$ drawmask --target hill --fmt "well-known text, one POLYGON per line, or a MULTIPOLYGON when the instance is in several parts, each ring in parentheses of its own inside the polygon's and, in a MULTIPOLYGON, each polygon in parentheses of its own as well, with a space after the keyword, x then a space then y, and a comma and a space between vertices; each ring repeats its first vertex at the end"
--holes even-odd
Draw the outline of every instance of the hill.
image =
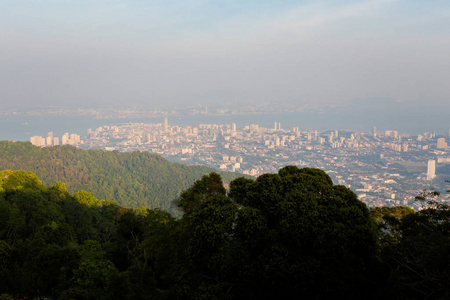
MULTIPOLYGON (((94 193, 99 199, 114 200, 120 205, 134 208, 142 206, 174 212, 172 201, 179 195, 181 191, 185 190, 204 175, 216 170, 202 166, 191 166, 170 162, 160 156, 146 152, 137 152, 125 153, 116 151, 92 150, 84 150, 69 146, 59 146, 42 148, 34 146, 28 142, 16 142, 0 141, 0 169, 21 170, 31 171, 41 178, 46 186, 50 186, 57 182, 64 182, 69 192, 73 193, 82 190, 94 193)), ((239 176, 238 174, 222 171, 221 175, 226 183, 239 176)))

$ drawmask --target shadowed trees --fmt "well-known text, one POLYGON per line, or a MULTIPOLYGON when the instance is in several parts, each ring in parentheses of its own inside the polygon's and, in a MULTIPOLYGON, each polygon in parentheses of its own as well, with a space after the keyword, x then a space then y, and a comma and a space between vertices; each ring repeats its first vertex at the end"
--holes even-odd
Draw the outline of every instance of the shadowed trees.
POLYGON ((325 298, 342 294, 348 298, 369 297, 363 293, 373 287, 373 277, 367 270, 376 264, 376 228, 365 205, 357 199, 355 194, 343 186, 334 186, 330 177, 321 170, 289 166, 279 170, 279 174, 263 174, 255 180, 239 178, 231 182, 228 197, 220 187, 221 181, 217 174, 206 176, 181 195, 178 204, 186 212, 182 220, 190 231, 187 254, 192 264, 189 274, 199 274, 194 278, 189 276, 193 295, 197 296, 205 292, 226 297, 258 298, 288 296, 295 294, 318 298, 325 298))
POLYGON ((420 212, 402 207, 368 209, 348 188, 333 184, 331 178, 322 170, 289 166, 279 170, 278 174, 264 174, 255 179, 237 178, 231 182, 229 191, 225 190, 220 176, 215 173, 207 174, 182 193, 176 203, 183 212, 182 218, 177 219, 167 212, 142 208, 133 210, 122 207, 112 201, 98 200, 92 193, 81 191, 71 195, 60 181, 47 189, 31 171, 0 171, 0 293, 21 296, 66 299, 252 299, 294 298, 317 299, 342 298, 348 299, 411 298, 445 299, 449 297, 450 217, 448 205, 437 202, 438 193, 425 191, 416 199, 424 204, 420 212))
POLYGON ((450 208, 448 204, 439 202, 439 193, 424 190, 415 199, 421 203, 422 210, 415 212, 408 208, 401 207, 372 209, 372 213, 380 226, 381 238, 381 258, 391 269, 390 284, 390 292, 399 298, 438 299, 448 299, 450 294, 450 208))

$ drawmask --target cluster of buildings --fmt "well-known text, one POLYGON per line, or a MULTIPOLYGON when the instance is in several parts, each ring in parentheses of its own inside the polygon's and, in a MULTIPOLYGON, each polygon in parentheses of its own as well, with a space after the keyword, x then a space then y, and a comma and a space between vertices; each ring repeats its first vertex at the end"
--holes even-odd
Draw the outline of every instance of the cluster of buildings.
MULTIPOLYGON (((315 130, 303 131, 296 127, 291 130, 282 129, 280 122, 275 122, 273 128, 266 128, 253 124, 238 128, 234 123, 225 125, 215 124, 200 124, 196 126, 170 126, 166 117, 163 122, 155 124, 135 123, 127 123, 116 126, 105 126, 94 129, 89 129, 86 137, 65 134, 62 139, 62 144, 73 144, 85 149, 99 148, 108 150, 129 151, 148 151, 162 155, 172 161, 210 166, 219 169, 255 176, 265 173, 275 173, 282 167, 288 165, 306 166, 323 169, 332 177, 335 183, 347 186, 357 193, 359 198, 370 206, 393 205, 408 205, 414 207, 414 198, 423 188, 430 189, 447 188, 443 180, 437 180, 440 175, 437 169, 450 163, 449 147, 446 142, 446 137, 430 133, 412 136, 389 129, 379 134, 374 126, 371 134, 346 130, 332 130, 321 132, 315 130)), ((50 133, 46 140, 56 144, 50 133)))
POLYGON ((81 136, 77 134, 70 134, 66 132, 62 136, 60 141, 59 137, 54 136, 53 132, 48 132, 47 137, 38 136, 34 136, 30 138, 30 141, 33 145, 43 147, 47 146, 68 145, 72 145, 76 146, 80 144, 81 144, 81 136))

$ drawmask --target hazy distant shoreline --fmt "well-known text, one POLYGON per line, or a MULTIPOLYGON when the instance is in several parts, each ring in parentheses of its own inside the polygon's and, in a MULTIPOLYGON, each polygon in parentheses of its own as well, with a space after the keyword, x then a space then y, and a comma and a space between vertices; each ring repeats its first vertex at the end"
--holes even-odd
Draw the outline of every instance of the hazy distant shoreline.
MULTIPOLYGON (((297 126, 301 131, 313 130, 324 131, 332 129, 345 129, 371 133, 372 126, 377 126, 378 131, 395 130, 413 135, 421 134, 425 132, 447 135, 450 125, 445 111, 436 111, 433 116, 420 117, 421 112, 406 112, 402 114, 395 110, 384 112, 375 111, 371 113, 348 110, 309 111, 286 112, 270 114, 264 113, 248 114, 227 114, 223 115, 211 114, 180 114, 167 117, 170 125, 189 126, 197 126, 201 124, 228 124, 235 123, 239 127, 253 124, 257 124, 262 127, 272 128, 275 121, 281 123, 281 128, 289 130, 297 126)), ((45 135, 51 130, 57 137, 65 132, 76 133, 85 136, 89 127, 93 129, 101 126, 114 125, 132 122, 137 123, 159 123, 163 121, 164 115, 160 117, 138 118, 97 118, 92 115, 11 115, 0 118, 0 140, 6 140, 29 141, 30 136, 39 135, 45 135)))

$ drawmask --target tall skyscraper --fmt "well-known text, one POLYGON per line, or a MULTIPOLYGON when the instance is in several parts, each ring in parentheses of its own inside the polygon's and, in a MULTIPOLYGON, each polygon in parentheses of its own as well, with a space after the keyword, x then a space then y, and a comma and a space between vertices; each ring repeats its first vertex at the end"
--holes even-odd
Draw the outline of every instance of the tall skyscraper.
POLYGON ((168 119, 166 116, 164 119, 164 132, 168 132, 168 119))
POLYGON ((277 130, 278 128, 278 123, 276 122, 274 122, 274 130, 277 130))
POLYGON ((373 126, 372 130, 373 136, 374 137, 378 136, 377 135, 376 130, 376 126, 373 126))
POLYGON ((428 161, 427 176, 427 180, 431 180, 435 178, 436 177, 435 172, 435 160, 430 160, 428 161))
POLYGON ((236 124, 234 123, 232 123, 232 131, 235 132, 236 132, 236 124))

